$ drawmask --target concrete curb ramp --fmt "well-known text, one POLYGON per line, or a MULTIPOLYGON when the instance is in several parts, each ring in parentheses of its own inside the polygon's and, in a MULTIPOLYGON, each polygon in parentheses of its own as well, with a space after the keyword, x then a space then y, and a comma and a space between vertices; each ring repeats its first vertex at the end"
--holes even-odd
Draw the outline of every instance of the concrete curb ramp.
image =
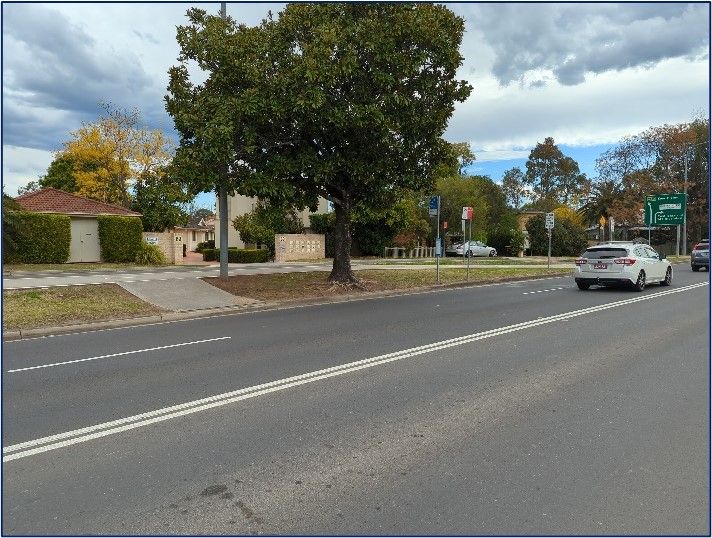
POLYGON ((261 302, 256 300, 232 295, 197 278, 189 279, 142 282, 118 282, 117 284, 134 295, 145 301, 161 308, 175 312, 181 312, 256 304, 261 302))

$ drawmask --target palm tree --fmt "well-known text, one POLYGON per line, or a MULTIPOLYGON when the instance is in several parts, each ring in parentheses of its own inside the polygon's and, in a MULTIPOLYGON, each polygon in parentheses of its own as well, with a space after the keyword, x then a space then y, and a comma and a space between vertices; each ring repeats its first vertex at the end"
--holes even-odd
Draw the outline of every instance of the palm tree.
POLYGON ((598 225, 601 215, 607 220, 609 220, 611 210, 615 202, 620 196, 622 192, 621 188, 616 182, 609 180, 602 180, 593 185, 591 193, 578 211, 583 218, 587 225, 598 225))

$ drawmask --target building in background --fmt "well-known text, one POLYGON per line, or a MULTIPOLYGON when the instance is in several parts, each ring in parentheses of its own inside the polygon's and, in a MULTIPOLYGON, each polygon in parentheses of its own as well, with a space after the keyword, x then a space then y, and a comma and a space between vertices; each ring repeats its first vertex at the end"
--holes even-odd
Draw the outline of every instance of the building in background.
MULTIPOLYGON (((241 239, 238 233, 231 222, 237 217, 251 212, 255 209, 258 199, 241 195, 236 195, 228 198, 228 247, 244 248, 245 244, 241 239)), ((310 225, 309 216, 313 214, 325 213, 333 211, 331 204, 325 199, 320 197, 318 201, 318 207, 316 213, 306 209, 298 213, 300 216, 305 227, 309 228, 310 225)), ((214 237, 216 246, 220 244, 219 229, 220 211, 219 204, 215 203, 217 209, 215 219, 214 237)))

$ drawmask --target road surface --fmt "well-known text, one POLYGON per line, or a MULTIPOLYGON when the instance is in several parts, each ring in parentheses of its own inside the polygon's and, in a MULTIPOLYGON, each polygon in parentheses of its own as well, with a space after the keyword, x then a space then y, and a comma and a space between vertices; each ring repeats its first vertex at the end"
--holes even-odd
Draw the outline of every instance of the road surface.
POLYGON ((709 275, 678 266, 672 288, 652 286, 641 293, 607 289, 577 290, 571 278, 555 278, 249 313, 9 342, 3 349, 3 533, 8 534, 620 534, 709 534, 709 275))

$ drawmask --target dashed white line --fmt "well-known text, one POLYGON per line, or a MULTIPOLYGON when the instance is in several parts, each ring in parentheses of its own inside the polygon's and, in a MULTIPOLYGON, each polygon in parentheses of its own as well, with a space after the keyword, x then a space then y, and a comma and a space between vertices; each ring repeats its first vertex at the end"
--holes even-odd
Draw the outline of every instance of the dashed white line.
POLYGON ((180 347, 228 339, 232 338, 229 336, 215 338, 168 345, 123 352, 73 360, 34 366, 9 370, 5 373, 13 373, 46 368, 64 365, 92 361, 107 358, 122 356, 172 348, 180 347))
POLYGON ((559 287, 555 288, 540 290, 525 292, 522 293, 523 295, 540 293, 554 291, 566 289, 565 287, 559 287))

